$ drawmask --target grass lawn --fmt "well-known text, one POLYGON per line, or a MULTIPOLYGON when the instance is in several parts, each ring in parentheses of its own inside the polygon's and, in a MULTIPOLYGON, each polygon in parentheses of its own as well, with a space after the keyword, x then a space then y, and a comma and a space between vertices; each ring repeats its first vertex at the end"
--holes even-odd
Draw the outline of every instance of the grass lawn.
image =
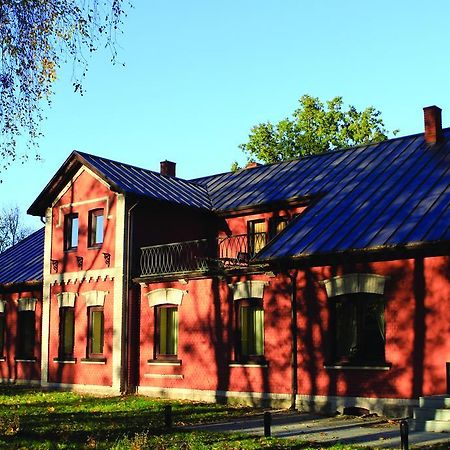
POLYGON ((164 428, 164 407, 170 404, 173 409, 173 426, 219 421, 230 417, 255 413, 255 409, 191 402, 157 400, 139 396, 97 397, 65 392, 48 392, 15 387, 10 388, 0 387, 0 448, 21 449, 111 448, 116 449, 246 449, 305 449, 312 448, 349 449, 358 447, 344 446, 316 446, 297 440, 251 437, 246 435, 191 432, 169 431, 164 428))

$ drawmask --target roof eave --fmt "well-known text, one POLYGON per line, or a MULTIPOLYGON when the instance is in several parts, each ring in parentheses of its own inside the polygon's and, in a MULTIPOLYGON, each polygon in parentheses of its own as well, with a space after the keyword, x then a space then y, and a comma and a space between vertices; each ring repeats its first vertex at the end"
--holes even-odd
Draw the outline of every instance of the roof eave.
POLYGON ((255 213, 259 213, 287 207, 290 208, 305 206, 311 206, 312 203, 321 199, 326 194, 322 192, 304 195, 288 198, 284 200, 262 203, 245 205, 229 209, 215 209, 216 214, 222 217, 231 217, 237 215, 255 213))
POLYGON ((8 293, 22 291, 30 289, 35 289, 39 287, 43 284, 43 279, 38 280, 16 281, 14 282, 0 283, 0 293, 8 293))
POLYGON ((255 259, 251 262, 255 264, 265 264, 281 266, 300 265, 316 266, 319 265, 331 265, 345 261, 346 263, 351 259, 357 259, 361 258, 372 261, 390 259, 395 258, 402 259, 420 256, 448 256, 448 251, 450 248, 450 240, 426 242, 420 242, 398 245, 389 245, 360 249, 350 249, 338 252, 316 253, 305 254, 294 256, 288 256, 276 258, 255 259))

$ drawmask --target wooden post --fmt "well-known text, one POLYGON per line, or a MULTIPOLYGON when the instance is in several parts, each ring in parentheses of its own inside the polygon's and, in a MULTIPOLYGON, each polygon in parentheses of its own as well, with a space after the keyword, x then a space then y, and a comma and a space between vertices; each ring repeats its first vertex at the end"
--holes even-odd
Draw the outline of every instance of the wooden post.
POLYGON ((172 407, 171 405, 167 405, 164 409, 164 416, 165 424, 166 428, 171 428, 172 426, 172 407))
POLYGON ((270 437, 271 435, 271 413, 267 411, 265 412, 264 413, 264 436, 266 437, 270 437))
POLYGON ((400 422, 400 428, 401 446, 401 450, 409 450, 408 436, 409 432, 409 425, 407 420, 403 418, 400 422))

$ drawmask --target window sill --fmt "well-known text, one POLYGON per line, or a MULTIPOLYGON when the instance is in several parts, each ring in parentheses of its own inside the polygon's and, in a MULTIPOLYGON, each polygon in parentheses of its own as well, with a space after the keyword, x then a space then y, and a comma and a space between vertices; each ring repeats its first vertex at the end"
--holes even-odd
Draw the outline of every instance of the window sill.
POLYGON ((79 361, 83 364, 106 364, 107 360, 106 358, 83 358, 79 361))
POLYGON ((254 368, 267 368, 269 363, 265 362, 251 362, 253 361, 243 362, 236 361, 234 362, 229 363, 229 367, 235 367, 254 368))
POLYGON ((64 253, 72 253, 77 252, 78 248, 79 247, 72 247, 74 248, 70 248, 64 249, 64 253))
POLYGON ((184 377, 184 375, 171 374, 144 374, 144 378, 157 379, 183 379, 184 377))
POLYGON ((55 358, 54 357, 53 362, 61 364, 75 364, 77 360, 76 358, 55 358))
POLYGON ((89 246, 86 248, 89 250, 97 250, 102 248, 102 244, 94 244, 89 246))
POLYGON ((391 364, 386 363, 382 365, 382 363, 377 365, 371 364, 363 365, 365 364, 356 365, 358 364, 342 364, 336 363, 334 364, 326 364, 323 366, 325 369, 336 370, 377 370, 386 371, 391 369, 391 364))
POLYGON ((35 358, 15 358, 15 362, 20 362, 33 363, 37 361, 37 359, 35 358))
POLYGON ((176 360, 178 359, 172 360, 169 359, 165 360, 151 359, 147 361, 148 366, 149 365, 160 366, 181 366, 182 364, 182 360, 176 360))
POLYGON ((0 357, 0 362, 5 362, 6 361, 6 357, 2 357, 4 356, 0 357))

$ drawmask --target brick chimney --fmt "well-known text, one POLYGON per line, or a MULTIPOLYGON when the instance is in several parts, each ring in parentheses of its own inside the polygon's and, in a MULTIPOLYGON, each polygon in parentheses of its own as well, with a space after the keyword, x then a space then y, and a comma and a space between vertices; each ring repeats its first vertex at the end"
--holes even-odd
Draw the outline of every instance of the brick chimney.
POLYGON ((249 161, 245 167, 246 169, 258 167, 262 164, 260 164, 258 163, 253 161, 249 161))
POLYGON ((425 139, 428 144, 435 144, 441 141, 443 137, 442 130, 441 108, 440 108, 435 105, 423 108, 424 112, 425 139))
POLYGON ((176 164, 177 163, 166 160, 160 162, 160 173, 167 176, 174 177, 176 176, 176 164))

